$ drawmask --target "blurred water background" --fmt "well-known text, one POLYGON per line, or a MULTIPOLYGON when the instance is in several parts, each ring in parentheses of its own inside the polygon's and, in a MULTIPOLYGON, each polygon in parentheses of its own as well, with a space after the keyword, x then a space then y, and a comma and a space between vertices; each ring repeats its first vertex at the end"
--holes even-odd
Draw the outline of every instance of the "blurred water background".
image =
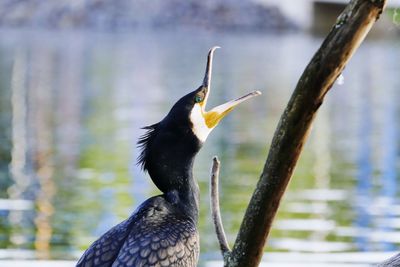
MULTIPOLYGON (((207 27, 161 28, 136 27, 132 30, 110 31, 79 29, 60 30, 30 27, 3 27, 0 31, 0 257, 0 264, 10 264, 15 260, 71 260, 72 265, 87 246, 108 229, 130 215, 141 202, 151 196, 159 193, 148 177, 135 163, 139 153, 135 143, 143 131, 139 128, 160 121, 179 97, 196 88, 201 83, 208 49, 216 44, 223 47, 216 52, 209 108, 252 90, 261 90, 263 95, 240 106, 212 132, 196 161, 195 173, 201 188, 200 234, 201 238, 201 265, 208 266, 221 259, 209 212, 208 182, 212 155, 218 155, 222 163, 220 184, 222 214, 229 241, 233 243, 246 207, 262 169, 276 124, 302 71, 322 41, 320 37, 287 23, 288 31, 211 30, 207 27)), ((387 252, 383 258, 400 249, 399 135, 400 105, 400 38, 395 21, 386 34, 366 40, 351 61, 322 106, 277 216, 266 249, 266 260, 301 262, 311 258, 321 264, 328 261, 341 265, 364 266, 382 259, 376 253, 387 252)))

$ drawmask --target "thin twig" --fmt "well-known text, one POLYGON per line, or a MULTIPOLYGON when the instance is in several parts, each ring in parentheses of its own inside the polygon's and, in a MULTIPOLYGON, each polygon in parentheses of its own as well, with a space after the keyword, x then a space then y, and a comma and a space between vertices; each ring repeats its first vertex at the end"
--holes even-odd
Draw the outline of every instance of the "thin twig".
POLYGON ((223 226, 220 212, 219 199, 219 193, 218 189, 219 177, 220 162, 216 156, 214 156, 211 174, 210 192, 211 204, 211 209, 213 221, 215 229, 219 243, 222 255, 224 259, 229 255, 230 251, 229 245, 227 240, 223 226))

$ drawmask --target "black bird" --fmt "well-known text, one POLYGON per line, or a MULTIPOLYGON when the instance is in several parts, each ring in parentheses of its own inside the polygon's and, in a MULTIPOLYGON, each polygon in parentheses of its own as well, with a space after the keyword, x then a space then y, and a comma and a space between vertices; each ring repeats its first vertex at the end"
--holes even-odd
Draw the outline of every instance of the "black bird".
POLYGON ((197 229, 199 202, 199 192, 198 185, 192 174, 194 158, 211 131, 225 115, 229 113, 236 105, 261 93, 256 91, 216 107, 209 111, 204 111, 210 91, 210 84, 213 53, 217 47, 213 47, 209 52, 204 80, 200 87, 177 101, 165 118, 158 123, 145 127, 148 131, 140 138, 138 143, 142 150, 138 160, 144 170, 148 172, 152 180, 163 194, 150 198, 140 205, 131 217, 112 228, 91 245, 85 252, 76 265, 86 267, 93 266, 175 266, 189 267, 197 265, 199 254, 199 235, 197 229))

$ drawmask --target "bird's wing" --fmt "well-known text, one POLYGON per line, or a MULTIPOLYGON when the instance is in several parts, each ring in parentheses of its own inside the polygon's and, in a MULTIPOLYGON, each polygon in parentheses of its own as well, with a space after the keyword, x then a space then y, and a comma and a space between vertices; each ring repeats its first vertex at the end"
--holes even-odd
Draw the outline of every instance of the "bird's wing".
POLYGON ((158 196, 150 199, 143 203, 130 218, 111 229, 91 245, 85 252, 77 264, 77 267, 103 267, 132 266, 136 267, 143 266, 152 266, 193 267, 197 265, 199 250, 199 238, 196 226, 192 221, 177 215, 169 205, 163 198, 158 196))
POLYGON ((123 245, 117 257, 114 262, 113 267, 128 266, 158 266, 193 267, 197 265, 199 250, 199 239, 195 224, 189 220, 179 218, 170 212, 165 212, 165 206, 160 207, 154 206, 146 210, 146 215, 135 221, 130 233, 123 245))
POLYGON ((130 226, 132 221, 132 217, 117 225, 112 228, 97 240, 87 249, 78 262, 76 266, 78 267, 107 266, 111 266, 113 262, 118 254, 125 240, 129 234, 130 226))

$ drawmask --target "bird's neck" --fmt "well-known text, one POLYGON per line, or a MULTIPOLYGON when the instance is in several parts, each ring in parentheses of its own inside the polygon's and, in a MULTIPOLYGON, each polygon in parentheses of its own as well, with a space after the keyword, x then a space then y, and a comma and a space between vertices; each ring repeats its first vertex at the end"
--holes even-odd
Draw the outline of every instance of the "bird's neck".
MULTIPOLYGON (((139 143, 143 148, 140 156, 139 161, 148 172, 155 185, 162 191, 169 201, 177 207, 183 215, 188 215, 197 222, 199 191, 197 183, 193 176, 193 166, 195 158, 203 143, 197 138, 191 129, 190 121, 184 120, 171 120, 171 116, 169 115, 157 124, 148 127, 149 131, 140 139, 139 143)), ((172 118, 179 117, 173 114, 172 118)))
POLYGON ((188 147, 188 143, 183 142, 183 144, 179 143, 172 147, 158 151, 158 155, 157 159, 150 163, 148 171, 153 181, 156 185, 165 195, 169 201, 173 203, 187 215, 191 217, 196 223, 198 218, 199 200, 199 190, 197 182, 193 176, 193 166, 196 154, 200 148, 198 144, 192 148, 188 147))
POLYGON ((168 201, 176 206, 181 213, 190 218, 193 222, 197 224, 199 212, 199 190, 197 182, 193 178, 189 178, 187 182, 182 188, 169 190, 169 191, 163 193, 168 201))

